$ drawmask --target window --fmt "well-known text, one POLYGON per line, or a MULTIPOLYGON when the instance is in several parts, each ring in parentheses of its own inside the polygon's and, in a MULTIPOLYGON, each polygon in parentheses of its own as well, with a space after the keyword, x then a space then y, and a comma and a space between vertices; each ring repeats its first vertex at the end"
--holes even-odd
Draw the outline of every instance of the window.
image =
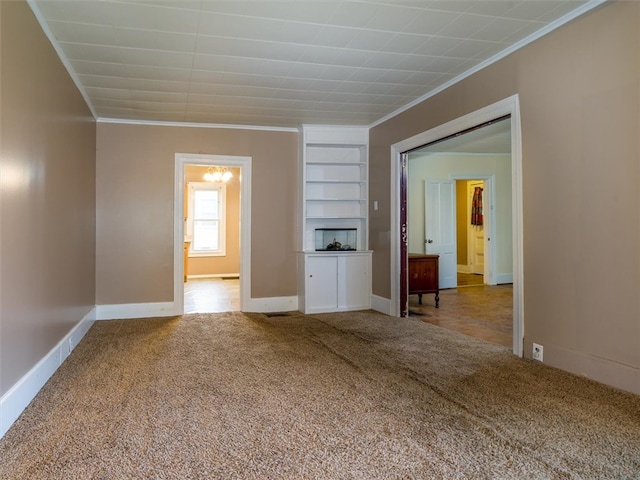
POLYGON ((192 239, 189 255, 194 256, 226 256, 225 239, 225 212, 226 186, 222 184, 205 182, 190 182, 188 186, 189 193, 188 204, 187 235, 191 235, 192 239))

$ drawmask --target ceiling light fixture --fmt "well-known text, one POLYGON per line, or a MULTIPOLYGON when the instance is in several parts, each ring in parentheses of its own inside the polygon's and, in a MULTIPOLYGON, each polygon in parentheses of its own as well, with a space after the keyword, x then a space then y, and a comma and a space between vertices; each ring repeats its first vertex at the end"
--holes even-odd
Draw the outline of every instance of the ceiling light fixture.
POLYGON ((225 168, 223 169, 216 167, 215 170, 211 167, 209 167, 203 177, 204 180, 210 182, 228 182, 233 176, 233 174, 225 168))

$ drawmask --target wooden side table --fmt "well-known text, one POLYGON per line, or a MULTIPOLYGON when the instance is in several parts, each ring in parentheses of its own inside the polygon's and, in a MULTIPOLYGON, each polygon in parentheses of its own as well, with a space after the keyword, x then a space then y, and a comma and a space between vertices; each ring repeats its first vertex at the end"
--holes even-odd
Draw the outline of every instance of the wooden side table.
POLYGON ((435 254, 408 254, 409 294, 417 294, 419 297, 419 303, 422 304, 422 294, 435 293, 435 307, 439 309, 439 255, 435 254))

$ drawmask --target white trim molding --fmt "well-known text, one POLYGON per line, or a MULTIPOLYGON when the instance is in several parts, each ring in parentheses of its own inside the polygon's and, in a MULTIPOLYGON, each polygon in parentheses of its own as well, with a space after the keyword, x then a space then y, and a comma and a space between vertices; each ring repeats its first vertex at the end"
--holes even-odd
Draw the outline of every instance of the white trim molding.
POLYGON ((286 132, 298 133, 297 127, 287 127, 265 126, 253 125, 231 124, 217 124, 207 123, 185 122, 154 121, 148 120, 127 119, 99 117, 96 121, 100 123, 129 124, 134 125, 159 126, 195 128, 220 129, 249 130, 286 132))
POLYGON ((372 294, 371 297, 371 308, 376 311, 380 312, 387 315, 392 315, 391 308, 391 300, 372 294))
POLYGON ((90 111, 94 119, 97 119, 98 117, 90 98, 71 63, 66 56, 62 48, 50 28, 38 6, 36 0, 27 0, 27 3, 31 9, 45 35, 51 44, 64 67, 74 83, 79 92, 83 98, 87 107, 90 111))
MULTIPOLYGON (((175 302, 159 302, 157 303, 123 304, 117 305, 100 305, 96 306, 96 316, 95 320, 100 321, 109 320, 132 319, 138 319, 142 320, 157 317, 167 317, 183 315, 184 313, 176 314, 176 307, 175 302)), ((246 300, 242 312, 269 312, 292 311, 298 310, 298 296, 291 296, 289 297, 281 297, 251 298, 246 300)))
POLYGON ((400 237, 400 190, 401 154, 405 152, 487 122, 507 115, 511 117, 512 210, 513 280, 513 353, 519 356, 523 355, 524 319, 523 248, 522 149, 519 98, 517 94, 498 102, 396 143, 391 146, 390 159, 390 218, 391 284, 390 315, 400 316, 400 237))
POLYGON ((590 0, 570 12, 550 23, 521 40, 512 45, 457 76, 440 86, 370 124, 369 128, 375 127, 434 96, 479 71, 491 65, 540 38, 555 30, 565 24, 603 4, 609 0, 590 0))
POLYGON ((298 296, 280 297, 251 298, 245 305, 242 311, 245 312, 275 312, 294 311, 298 310, 298 296))
MULTIPOLYGON (((640 396, 640 372, 635 365, 628 364, 595 355, 559 347, 552 344, 544 344, 544 363, 586 378, 635 394, 640 396)), ((525 338, 525 357, 531 359, 532 344, 536 339, 525 338)))
POLYGON ((189 279, 195 279, 218 278, 228 278, 239 279, 240 275, 240 274, 236 272, 237 273, 227 273, 205 274, 201 274, 187 275, 188 280, 189 279))
POLYGON ((71 330, 63 339, 40 360, 36 365, 15 384, 0 398, 0 437, 1 439, 49 379, 79 343, 92 326, 96 319, 96 310, 94 306, 71 330))
POLYGON ((174 308, 172 314, 181 316, 184 312, 184 203, 184 181, 186 165, 197 165, 231 167, 240 168, 240 311, 249 311, 247 307, 251 301, 251 199, 252 157, 241 156, 200 154, 175 153, 174 180, 174 271, 173 276, 174 308))
POLYGON ((122 319, 143 318, 175 316, 175 302, 158 302, 156 303, 122 304, 100 305, 96 305, 96 320, 100 321, 105 320, 122 319))
POLYGON ((512 284, 513 282, 513 274, 497 274, 496 277, 496 283, 497 285, 504 284, 512 284))

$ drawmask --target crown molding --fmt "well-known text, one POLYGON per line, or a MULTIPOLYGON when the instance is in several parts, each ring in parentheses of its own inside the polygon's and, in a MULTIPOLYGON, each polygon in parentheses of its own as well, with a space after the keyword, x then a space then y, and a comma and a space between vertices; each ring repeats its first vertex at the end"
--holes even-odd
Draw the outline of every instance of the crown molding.
POLYGON ((31 9, 39 24, 55 51, 63 65, 67 71, 79 92, 83 98, 94 119, 97 119, 97 115, 87 93, 70 63, 48 25, 35 0, 27 0, 27 3, 31 9))
POLYGON ((225 124, 196 123, 194 122, 178 122, 154 121, 127 119, 108 118, 101 117, 96 119, 98 123, 127 124, 134 125, 157 126, 177 127, 198 128, 221 129, 259 130, 264 131, 290 132, 297 133, 299 132, 298 128, 288 127, 263 126, 251 125, 225 124))
POLYGON ((509 47, 454 78, 437 88, 427 93, 413 101, 370 124, 368 128, 373 128, 387 121, 447 89, 479 71, 487 67, 540 38, 555 30, 561 26, 607 2, 608 0, 591 0, 535 32, 509 47))

